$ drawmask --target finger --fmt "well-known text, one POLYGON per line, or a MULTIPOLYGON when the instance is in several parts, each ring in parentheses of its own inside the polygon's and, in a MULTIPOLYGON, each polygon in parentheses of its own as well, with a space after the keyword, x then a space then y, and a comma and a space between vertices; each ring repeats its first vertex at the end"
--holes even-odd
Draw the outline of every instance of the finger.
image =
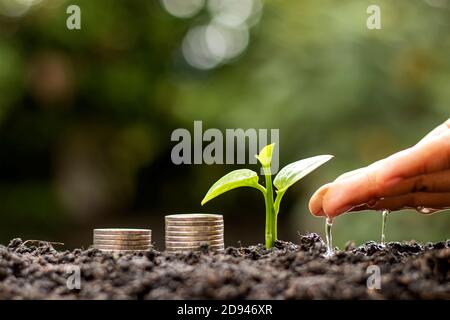
MULTIPOLYGON (((422 144, 409 149, 404 150, 387 158, 376 162, 368 167, 355 170, 344 174, 337 178, 333 184, 329 185, 325 189, 320 189, 312 198, 310 202, 310 209, 313 214, 318 215, 326 214, 330 216, 335 216, 347 211, 356 206, 369 201, 370 199, 379 198, 385 189, 397 184, 404 179, 416 175, 421 175, 426 173, 448 168, 450 165, 450 130, 441 136, 432 138, 422 144)), ((447 127, 450 123, 449 119, 443 126, 447 127)), ((408 186, 408 182, 404 184, 408 186)))
MULTIPOLYGON (((309 208, 311 213, 316 216, 326 216, 325 212, 323 210, 322 206, 323 198, 328 190, 329 185, 330 187, 330 183, 323 186, 316 191, 311 198, 309 204, 309 208)), ((347 172, 339 176, 334 180, 336 181, 340 181, 355 175, 362 172, 362 171, 366 169, 365 166, 364 168, 360 168, 352 171, 347 172)))
POLYGON ((418 192, 440 193, 445 192, 450 192, 450 170, 446 170, 442 171, 436 172, 429 174, 421 175, 401 181, 391 187, 387 188, 381 195, 383 197, 391 197, 406 194, 418 192))
POLYGON ((386 160, 383 164, 384 169, 380 173, 380 177, 382 181, 406 179, 412 177, 423 174, 431 173, 443 170, 449 169, 450 163, 450 130, 438 136, 431 137, 425 142, 408 149, 402 151, 386 159, 386 160))
MULTIPOLYGON (((385 198, 390 198, 408 194, 411 193, 423 192, 432 193, 450 193, 450 170, 445 170, 447 171, 433 173, 412 178, 400 182, 392 187, 387 189, 381 196, 385 198)), ((367 210, 379 209, 380 205, 376 205, 381 200, 371 199, 366 204, 362 204, 351 209, 352 212, 367 210)))
MULTIPOLYGON (((324 185, 317 190, 312 196, 309 203, 309 209, 312 214, 316 216, 324 216, 326 215, 322 207, 323 198, 327 191, 330 184, 329 182, 328 184, 324 185)), ((366 168, 361 168, 348 172, 347 172, 338 177, 335 181, 343 180, 344 179, 359 173, 360 172, 366 168)))
MULTIPOLYGON (((450 170, 445 170, 447 171, 433 173, 412 178, 402 181, 392 187, 387 189, 381 196, 384 198, 391 198, 418 192, 429 193, 450 193, 450 170)), ((383 207, 378 204, 384 200, 371 199, 366 203, 351 208, 350 211, 355 212, 366 210, 378 210, 383 207)))
POLYGON ((369 168, 374 167, 381 165, 382 165, 383 161, 387 160, 386 159, 382 159, 372 163, 370 166, 366 167, 364 167, 347 172, 339 176, 333 181, 340 181, 355 175, 361 173, 365 170, 369 168))
POLYGON ((333 217, 348 211, 353 207, 366 203, 371 199, 381 198, 385 190, 397 184, 401 181, 408 178, 447 169, 450 164, 450 131, 440 136, 430 139, 427 143, 404 150, 374 164, 347 178, 333 182, 328 188, 328 190, 323 197, 322 209, 328 216, 333 217))
POLYGON ((355 175, 360 173, 367 168, 365 168, 364 166, 364 168, 360 168, 352 171, 347 172, 337 177, 334 181, 340 181, 355 175))
POLYGON ((374 209, 378 210, 387 209, 393 211, 408 208, 417 208, 421 207, 437 209, 443 209, 450 208, 450 192, 444 193, 426 193, 420 192, 418 193, 412 193, 394 197, 385 198, 381 199, 375 204, 374 209))
POLYGON ((367 203, 372 199, 376 199, 380 198, 377 192, 377 184, 376 180, 377 170, 374 168, 366 168, 358 173, 345 179, 336 181, 330 184, 327 191, 323 196, 322 203, 322 209, 327 216, 333 217, 346 212, 359 205, 367 203))
POLYGON ((328 191, 328 186, 331 184, 326 184, 318 189, 313 195, 310 200, 309 205, 309 209, 312 214, 316 216, 325 216, 325 214, 322 207, 323 198, 327 191, 328 191))
POLYGON ((420 140, 418 144, 421 144, 426 142, 432 138, 441 134, 449 130, 450 128, 450 117, 449 119, 426 135, 422 140, 420 140))

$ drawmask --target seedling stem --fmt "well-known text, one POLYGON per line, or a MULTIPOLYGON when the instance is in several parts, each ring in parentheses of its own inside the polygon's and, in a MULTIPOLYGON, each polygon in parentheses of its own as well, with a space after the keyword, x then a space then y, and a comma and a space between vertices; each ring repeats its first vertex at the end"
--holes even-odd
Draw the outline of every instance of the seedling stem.
POLYGON ((263 171, 265 176, 266 191, 265 196, 266 218, 265 243, 267 248, 273 248, 274 242, 277 238, 277 219, 274 206, 273 193, 272 181, 271 172, 270 166, 268 167, 263 167, 263 171))

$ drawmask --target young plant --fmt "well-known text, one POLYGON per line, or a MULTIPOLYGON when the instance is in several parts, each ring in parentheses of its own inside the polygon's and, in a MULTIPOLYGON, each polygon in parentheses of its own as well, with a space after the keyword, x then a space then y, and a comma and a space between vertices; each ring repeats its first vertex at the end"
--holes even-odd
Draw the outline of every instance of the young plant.
POLYGON ((265 187, 258 183, 259 178, 257 173, 248 169, 243 169, 235 170, 227 174, 217 181, 208 191, 201 203, 202 205, 221 194, 233 189, 240 187, 252 187, 257 189, 262 192, 265 200, 266 215, 265 234, 265 247, 272 248, 277 237, 277 219, 281 201, 288 188, 329 160, 334 156, 328 155, 317 156, 297 161, 286 166, 279 171, 272 183, 272 175, 271 171, 272 155, 275 144, 271 144, 264 147, 256 157, 261 164, 265 178, 265 187), (273 187, 276 187, 276 196, 274 200, 273 187))

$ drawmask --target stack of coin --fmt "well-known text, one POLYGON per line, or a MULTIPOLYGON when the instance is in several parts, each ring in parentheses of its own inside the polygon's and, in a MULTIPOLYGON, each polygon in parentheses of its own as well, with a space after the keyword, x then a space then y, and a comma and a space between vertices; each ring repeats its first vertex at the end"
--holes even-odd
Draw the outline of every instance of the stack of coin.
POLYGON ((93 244, 95 248, 104 251, 126 252, 145 251, 149 250, 151 247, 151 229, 134 229, 112 228, 106 229, 94 229, 93 234, 93 244))
POLYGON ((165 217, 165 235, 166 251, 171 252, 196 251, 200 250, 203 244, 207 244, 209 249, 215 251, 220 251, 224 250, 224 225, 222 215, 206 214, 178 214, 176 215, 169 215, 165 217))

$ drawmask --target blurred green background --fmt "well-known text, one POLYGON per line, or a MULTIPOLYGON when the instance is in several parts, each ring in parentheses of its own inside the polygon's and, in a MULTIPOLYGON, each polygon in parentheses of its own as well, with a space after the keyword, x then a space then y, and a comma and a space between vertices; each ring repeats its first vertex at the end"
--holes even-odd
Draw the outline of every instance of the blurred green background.
MULTIPOLYGON (((264 200, 253 188, 233 191, 201 207, 200 201, 212 183, 228 171, 245 166, 215 165, 173 165, 169 154, 175 143, 170 141, 171 132, 178 127, 192 129, 194 120, 203 120, 203 128, 280 128, 280 167, 294 160, 320 154, 334 154, 334 159, 289 190, 283 201, 279 219, 279 238, 296 242, 299 233, 316 232, 323 234, 323 220, 311 216, 307 208, 309 198, 316 188, 346 171, 361 167, 415 143, 430 130, 450 116, 450 0, 331 1, 192 0, 132 1, 121 0, 75 1, 53 0, 0 0, 0 242, 4 244, 14 237, 65 242, 68 248, 89 247, 94 227, 151 227, 158 248, 163 249, 163 216, 170 213, 211 212, 225 214, 226 245, 262 243, 264 234, 264 200), (381 5, 382 30, 368 30, 366 9, 371 4, 381 5), (81 7, 81 30, 68 30, 66 9, 72 3, 81 7)), ((443 213, 427 216, 405 211, 391 215, 388 222, 387 240, 439 241, 449 237, 450 215, 443 213)), ((376 212, 345 215, 335 220, 334 235, 336 244, 342 248, 349 239, 359 243, 380 238, 381 216, 376 212)))

